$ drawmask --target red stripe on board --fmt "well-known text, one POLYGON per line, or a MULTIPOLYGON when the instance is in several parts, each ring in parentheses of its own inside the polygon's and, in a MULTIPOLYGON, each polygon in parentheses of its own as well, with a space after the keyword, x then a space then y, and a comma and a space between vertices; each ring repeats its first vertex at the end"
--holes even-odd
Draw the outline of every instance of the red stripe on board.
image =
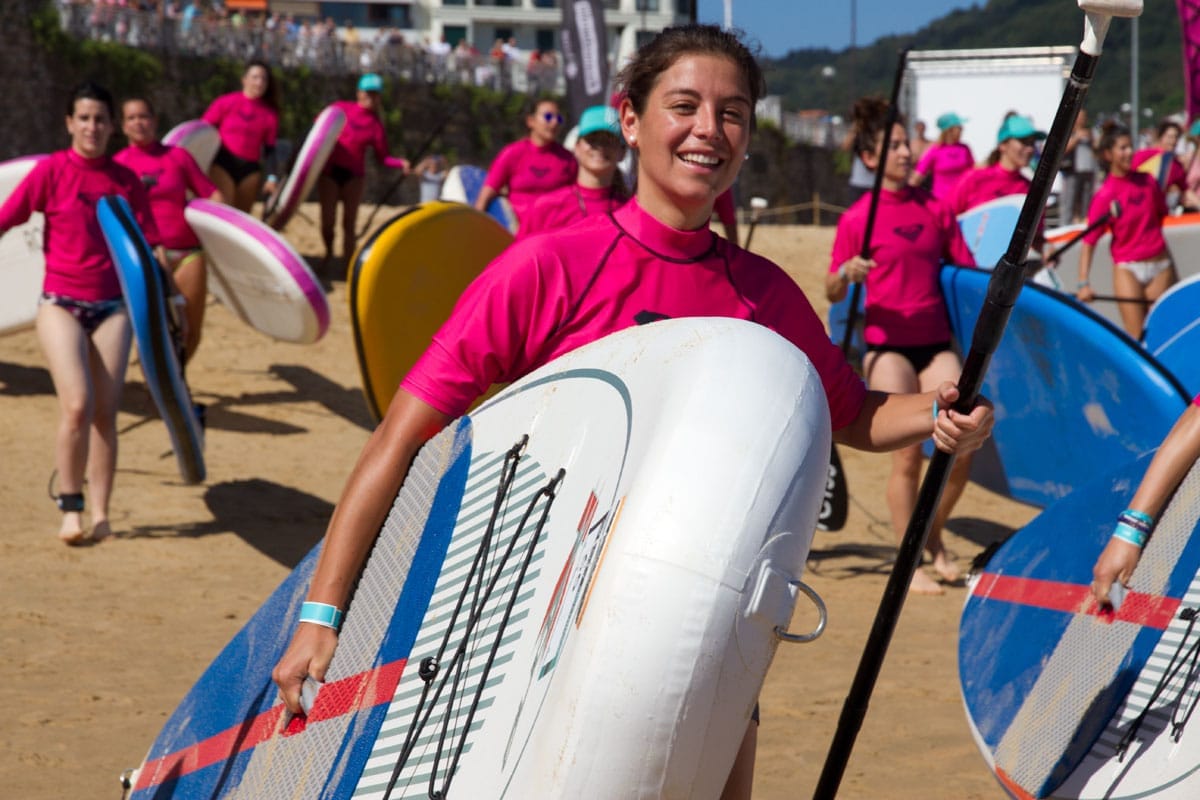
POLYGON ((1016 783, 1005 771, 996 766, 995 773, 997 778, 1004 788, 1017 800, 1035 800, 1034 796, 1016 783))
POLYGON ((406 665, 406 658, 322 686, 309 716, 292 718, 284 730, 279 726, 286 712, 282 703, 252 718, 177 752, 163 756, 146 764, 140 772, 134 791, 139 791, 179 778, 247 751, 269 740, 276 735, 289 736, 302 732, 308 724, 320 722, 390 702, 406 665))
POLYGON ((1180 604, 1180 599, 1129 591, 1118 612, 1098 606, 1088 586, 1063 582, 1006 576, 984 573, 976 584, 972 594, 977 597, 1067 613, 1095 616, 1110 622, 1120 621, 1161 630, 1166 628, 1174 617, 1180 604))

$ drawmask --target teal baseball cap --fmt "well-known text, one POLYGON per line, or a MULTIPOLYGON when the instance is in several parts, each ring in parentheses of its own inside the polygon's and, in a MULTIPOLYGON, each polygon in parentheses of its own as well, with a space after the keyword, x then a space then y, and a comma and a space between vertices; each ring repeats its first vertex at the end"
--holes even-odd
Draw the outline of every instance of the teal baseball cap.
POLYGON ((359 91, 372 92, 381 92, 383 88, 383 82, 381 76, 375 73, 368 73, 361 76, 356 87, 359 91))
POLYGON ((1048 136, 1045 132, 1037 130, 1030 118, 1017 115, 1013 115, 1006 118, 1002 123, 998 133, 997 142, 1002 143, 1007 140, 1032 138, 1040 140, 1044 140, 1048 136))
POLYGON ((962 127, 967 120, 952 112, 948 112, 938 117, 936 123, 939 129, 943 131, 955 127, 962 127))
POLYGON ((585 109, 580 117, 578 129, 578 136, 583 137, 596 132, 603 131, 621 137, 621 131, 617 110, 611 106, 597 105, 585 109))

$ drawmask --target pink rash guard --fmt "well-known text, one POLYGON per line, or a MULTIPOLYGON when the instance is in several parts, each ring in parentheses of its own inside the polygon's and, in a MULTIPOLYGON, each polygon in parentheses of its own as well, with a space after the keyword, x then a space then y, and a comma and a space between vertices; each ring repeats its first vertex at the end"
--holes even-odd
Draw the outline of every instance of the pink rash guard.
POLYGON ((522 240, 536 233, 559 230, 586 217, 607 214, 619 207, 625 202, 624 198, 615 194, 611 188, 586 188, 577 184, 561 188, 539 197, 532 203, 520 225, 517 240, 522 240))
POLYGON ((246 161, 256 162, 260 160, 263 145, 275 146, 278 128, 278 113, 260 98, 252 99, 238 91, 215 98, 201 118, 218 128, 222 145, 235 156, 246 161))
POLYGON ((1153 175, 1140 172, 1132 172, 1122 177, 1108 176, 1093 197, 1088 214, 1088 224, 1094 223, 1107 212, 1114 200, 1119 201, 1121 213, 1118 218, 1098 227, 1084 237, 1084 241, 1094 246, 1106 230, 1112 233, 1110 249, 1113 261, 1117 264, 1150 259, 1165 253, 1167 247, 1162 231, 1162 223, 1168 212, 1164 196, 1153 175))
POLYGON ((575 156, 555 141, 540 148, 527 138, 510 144, 502 149, 488 170, 485 185, 499 193, 507 186, 509 200, 519 223, 536 198, 548 192, 573 183, 576 178, 578 165, 575 156))
POLYGON ((932 179, 931 188, 934 197, 947 202, 953 198, 959 181, 974 165, 974 158, 970 149, 966 144, 959 142, 954 144, 934 144, 927 149, 917 165, 916 171, 932 179))
POLYGON ((346 114, 346 123, 339 135, 326 167, 337 166, 349 171, 351 175, 357 177, 365 175, 365 157, 368 149, 372 149, 378 161, 385 167, 394 169, 403 168, 406 164, 405 160, 389 155, 384 124, 375 113, 353 101, 338 101, 332 105, 346 114))
POLYGON ((828 336, 800 287, 773 263, 730 244, 707 228, 683 232, 660 223, 632 200, 612 214, 587 218, 566 230, 525 239, 504 250, 465 291, 452 314, 402 383, 404 389, 445 414, 457 417, 492 384, 512 381, 568 352, 616 331, 661 319, 692 316, 729 317, 755 321, 786 337, 806 353, 822 378, 835 430, 847 425, 859 416, 867 389, 828 336))
POLYGON ((198 248, 200 244, 196 236, 186 222, 184 212, 189 190, 195 197, 210 198, 217 188, 204 174, 187 150, 155 142, 145 145, 131 145, 115 155, 112 160, 129 168, 140 178, 148 193, 150 210, 164 246, 171 249, 185 250, 198 248))
POLYGON ((951 205, 953 212, 959 214, 989 201, 1013 194, 1027 194, 1031 183, 1020 171, 1010 171, 998 164, 993 165, 972 170, 961 178, 955 191, 951 205))
MULTIPOLYGON (((939 282, 939 267, 943 260, 965 266, 975 266, 974 260, 948 207, 922 189, 906 188, 898 192, 882 190, 873 232, 871 258, 877 263, 866 279, 865 323, 864 338, 868 345, 906 346, 925 346, 949 341, 952 335, 939 282)), ((829 272, 836 272, 844 262, 861 252, 870 201, 868 193, 854 203, 842 216, 837 228, 829 272)))
POLYGON ((129 202, 138 223, 151 246, 159 244, 159 234, 150 213, 146 192, 140 180, 132 171, 106 157, 87 159, 72 150, 63 150, 40 161, 0 207, 0 232, 27 221, 34 211, 45 215, 44 231, 45 275, 42 291, 83 301, 96 302, 118 298, 123 293, 97 218, 97 202, 106 195, 121 195, 129 202))

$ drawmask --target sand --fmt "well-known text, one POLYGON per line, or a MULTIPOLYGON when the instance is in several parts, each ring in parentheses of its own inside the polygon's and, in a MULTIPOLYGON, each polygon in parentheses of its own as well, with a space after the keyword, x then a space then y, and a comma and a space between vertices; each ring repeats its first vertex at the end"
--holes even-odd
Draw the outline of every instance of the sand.
MULTIPOLYGON (((55 539, 59 515, 47 495, 58 406, 32 330, 0 338, 0 594, 0 646, 4 667, 0 697, 0 796, 18 798, 118 798, 121 770, 138 766, 164 721, 204 668, 322 534, 333 505, 369 431, 348 320, 345 282, 339 276, 328 282, 333 319, 328 335, 310 347, 275 342, 251 330, 218 303, 210 302, 202 346, 188 372, 196 398, 208 404, 207 481, 201 486, 182 485, 138 366, 131 367, 119 418, 121 452, 112 512, 118 538, 93 547, 67 548, 55 539)), ((882 493, 890 458, 841 449, 853 502, 845 530, 817 535, 806 579, 829 604, 829 630, 813 644, 782 646, 762 694, 763 709, 755 797, 808 798, 814 788, 885 583, 894 549, 882 493)), ((840 798, 1002 798, 970 736, 959 696, 956 660, 957 624, 966 589, 952 586, 944 597, 909 597, 846 773, 840 798)), ((1036 511, 969 485, 948 526, 948 545, 964 564, 986 544, 1025 524, 1036 511)), ((755 249, 788 268, 824 316, 821 282, 832 241, 832 228, 761 226, 755 233, 755 249)), ((316 209, 307 205, 286 234, 315 265, 321 246, 313 228, 316 209)), ((802 603, 794 628, 812 627, 813 617, 802 603)))

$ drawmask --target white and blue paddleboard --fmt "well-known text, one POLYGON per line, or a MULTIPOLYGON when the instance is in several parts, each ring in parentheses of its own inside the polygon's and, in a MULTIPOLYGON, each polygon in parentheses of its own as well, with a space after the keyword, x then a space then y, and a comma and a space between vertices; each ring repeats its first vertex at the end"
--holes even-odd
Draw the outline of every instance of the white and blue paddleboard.
MULTIPOLYGON (((982 391, 995 405, 995 426, 992 437, 999 460, 975 458, 971 478, 994 491, 1037 506, 1047 506, 1109 469, 1157 446, 1192 397, 1173 375, 1115 326, 1063 295, 1026 282, 987 372, 982 391)), ((991 274, 985 270, 944 266, 940 278, 954 336, 964 349, 970 345, 991 274)))
MULTIPOLYGON (((43 250, 44 216, 39 212, 34 212, 26 222, 7 231, 0 238, 0 335, 18 331, 32 326, 36 319, 39 299, 44 279, 45 266, 43 250)), ((4 203, 45 155, 36 155, 0 162, 0 206, 4 203)))
POLYGON ((973 581, 960 623, 959 666, 964 702, 977 743, 1001 784, 1016 798, 1054 798, 1192 800, 1200 796, 1200 719, 1193 718, 1199 690, 1196 655, 1200 647, 1200 628, 1193 619, 1200 608, 1200 468, 1194 467, 1162 514, 1132 578, 1131 588, 1116 613, 1098 607, 1090 595, 1093 565, 1112 534, 1117 516, 1129 503, 1151 458, 1148 454, 1079 489, 1045 511, 1003 545, 973 581))
POLYGON ((162 270, 138 226, 128 203, 121 196, 106 196, 97 203, 97 216, 120 281, 148 389, 166 425, 182 478, 190 484, 204 481, 203 433, 183 375, 181 348, 172 328, 166 285, 162 270))
POLYGON ((1022 193, 1004 196, 969 209, 957 217, 961 233, 978 266, 989 269, 995 266, 1007 250, 1019 217, 1026 195, 1022 193))
POLYGON ((1192 394, 1200 394, 1200 275, 1192 275, 1168 289, 1148 311, 1143 338, 1143 346, 1171 372, 1192 394))
MULTIPOLYGON (((473 205, 483 187, 488 172, 481 167, 470 165, 456 165, 449 170, 443 185, 439 199, 473 205)), ((500 223, 511 233, 517 233, 517 221, 511 205, 506 197, 496 196, 485 211, 500 223)))
POLYGON ((133 780, 133 800, 180 798, 381 798, 392 783, 391 798, 532 798, 717 797, 732 764, 778 638, 791 616, 823 491, 831 442, 827 403, 818 377, 803 353, 769 330, 748 322, 714 318, 669 320, 632 328, 574 351, 515 383, 425 444, 407 475, 349 604, 334 659, 306 717, 287 720, 269 675, 294 630, 317 556, 310 555, 233 639, 174 712, 133 780))

